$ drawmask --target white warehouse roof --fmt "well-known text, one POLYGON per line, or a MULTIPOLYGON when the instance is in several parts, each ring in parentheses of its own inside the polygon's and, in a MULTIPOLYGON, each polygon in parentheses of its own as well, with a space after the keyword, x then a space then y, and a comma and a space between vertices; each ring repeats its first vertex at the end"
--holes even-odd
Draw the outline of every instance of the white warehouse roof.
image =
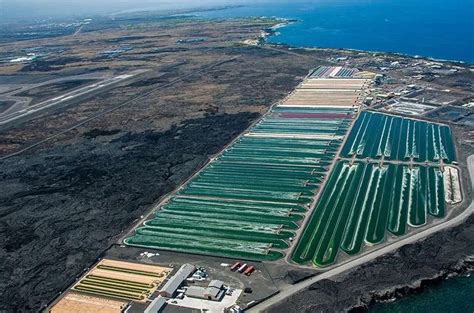
POLYGON ((149 306, 145 309, 144 313, 157 313, 161 311, 166 303, 166 299, 163 297, 159 296, 153 300, 149 306))
POLYGON ((211 280, 211 281, 208 286, 209 287, 213 287, 219 289, 223 288, 223 283, 224 285, 223 281, 217 280, 211 280))
POLYGON ((161 289, 159 294, 166 296, 171 296, 179 287, 183 282, 185 280, 194 272, 196 268, 193 265, 189 264, 185 264, 181 266, 181 267, 176 273, 175 275, 171 277, 161 289))

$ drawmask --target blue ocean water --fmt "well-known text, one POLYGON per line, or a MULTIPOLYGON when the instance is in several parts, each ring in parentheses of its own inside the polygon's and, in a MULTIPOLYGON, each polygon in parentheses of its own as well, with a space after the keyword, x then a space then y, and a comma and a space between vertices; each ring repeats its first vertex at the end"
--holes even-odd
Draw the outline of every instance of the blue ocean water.
POLYGON ((369 312, 372 313, 425 313, 470 313, 474 312, 474 276, 468 277, 460 277, 452 278, 435 287, 432 287, 420 294, 406 297, 391 303, 375 305, 369 312))
POLYGON ((270 3, 257 2, 256 4, 216 11, 198 12, 198 16, 219 18, 255 16, 270 16, 297 19, 297 23, 278 29, 279 35, 270 37, 269 41, 275 43, 283 43, 295 46, 335 48, 345 48, 375 51, 393 52, 474 63, 474 0, 330 0, 296 1, 274 1, 270 3))

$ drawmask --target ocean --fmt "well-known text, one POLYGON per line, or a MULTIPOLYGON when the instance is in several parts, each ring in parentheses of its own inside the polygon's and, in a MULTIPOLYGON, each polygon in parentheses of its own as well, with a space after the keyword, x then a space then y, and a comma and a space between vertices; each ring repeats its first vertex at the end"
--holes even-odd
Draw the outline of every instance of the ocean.
POLYGON ((269 42, 289 44, 294 46, 355 49, 373 51, 394 52, 470 63, 474 63, 474 1, 468 0, 332 0, 301 1, 275 1, 271 4, 259 2, 257 4, 214 11, 198 12, 198 16, 216 18, 259 16, 276 17, 294 19, 299 21, 278 29, 278 35, 269 38, 269 42))
POLYGON ((474 276, 464 276, 451 278, 436 286, 430 287, 422 293, 415 295, 411 295, 391 303, 377 304, 371 308, 370 313, 424 313, 470 313, 474 312, 474 276))

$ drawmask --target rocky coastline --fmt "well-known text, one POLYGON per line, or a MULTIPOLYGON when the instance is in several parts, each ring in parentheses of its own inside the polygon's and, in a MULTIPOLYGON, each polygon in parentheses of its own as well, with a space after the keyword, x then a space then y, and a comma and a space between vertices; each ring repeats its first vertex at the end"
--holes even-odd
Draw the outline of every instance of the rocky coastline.
POLYGON ((464 223, 452 228, 436 233, 422 241, 404 246, 395 252, 380 257, 368 263, 330 279, 320 281, 294 295, 275 307, 271 307, 271 312, 348 312, 354 313, 368 312, 371 305, 382 302, 392 301, 410 294, 416 294, 453 276, 467 274, 474 270, 474 216, 470 216, 464 223))
POLYGON ((371 306, 378 303, 385 303, 394 301, 410 295, 419 294, 427 290, 428 289, 439 285, 451 278, 459 276, 468 275, 474 271, 474 256, 470 256, 462 260, 461 260, 452 267, 442 270, 434 276, 430 278, 423 278, 405 286, 398 286, 375 292, 370 295, 370 301, 366 302, 364 298, 360 300, 364 301, 361 305, 350 308, 349 312, 353 313, 362 312, 367 312, 370 307, 371 306))

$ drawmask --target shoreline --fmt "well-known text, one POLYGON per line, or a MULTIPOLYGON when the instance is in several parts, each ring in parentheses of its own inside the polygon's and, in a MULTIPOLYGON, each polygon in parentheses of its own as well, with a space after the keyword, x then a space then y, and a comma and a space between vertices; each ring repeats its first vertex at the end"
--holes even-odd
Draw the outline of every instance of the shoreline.
POLYGON ((269 17, 261 16, 264 18, 274 19, 278 21, 275 25, 267 29, 265 29, 261 36, 261 38, 266 44, 279 46, 284 47, 291 49, 306 50, 306 51, 317 50, 331 50, 348 51, 361 53, 365 53, 377 55, 389 55, 401 57, 432 61, 433 62, 438 62, 449 63, 457 65, 466 65, 474 68, 474 62, 470 62, 459 60, 454 60, 437 58, 428 56, 418 55, 413 55, 405 53, 399 52, 382 51, 374 50, 367 50, 351 48, 337 47, 309 46, 296 46, 284 43, 285 42, 272 42, 268 40, 272 37, 277 37, 280 33, 276 32, 276 30, 290 25, 299 21, 298 19, 289 18, 269 17))
POLYGON ((391 287, 371 294, 370 301, 365 302, 361 305, 354 306, 348 309, 349 312, 356 312, 365 311, 378 304, 395 304, 396 301, 403 299, 409 296, 422 295, 428 290, 437 287, 443 288, 444 283, 454 278, 463 277, 469 277, 470 274, 474 272, 474 259, 472 256, 468 256, 449 268, 441 271, 431 277, 424 278, 414 281, 410 284, 391 287))

